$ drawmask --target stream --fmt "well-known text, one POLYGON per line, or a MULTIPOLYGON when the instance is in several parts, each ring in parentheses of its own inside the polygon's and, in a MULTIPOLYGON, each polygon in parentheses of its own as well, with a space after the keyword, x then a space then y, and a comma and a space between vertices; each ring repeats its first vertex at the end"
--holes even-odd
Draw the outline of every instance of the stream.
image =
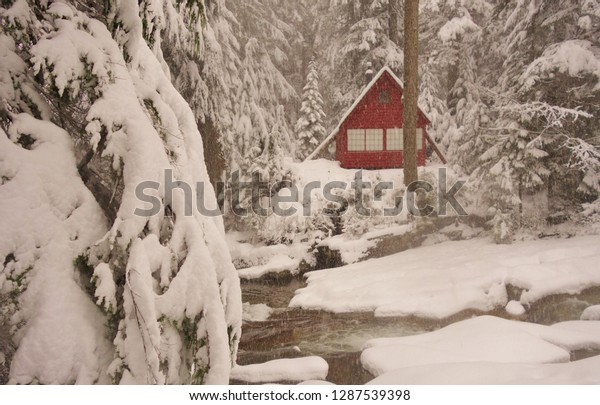
MULTIPOLYGON (((266 304, 275 311, 265 322, 244 322, 237 363, 241 365, 259 363, 280 358, 293 358, 314 355, 322 357, 329 363, 329 372, 327 380, 336 384, 356 385, 365 383, 373 378, 360 364, 361 347, 369 339, 381 337, 396 337, 418 334, 432 331, 461 320, 480 314, 474 311, 465 311, 443 320, 430 320, 411 317, 407 318, 375 318, 372 313, 334 314, 322 311, 309 311, 287 307, 296 290, 305 286, 303 279, 294 278, 287 281, 272 282, 264 281, 242 281, 242 300, 251 304, 266 304)), ((587 306, 600 304, 600 288, 591 288, 576 296, 564 295, 555 295, 543 299, 531 306, 524 321, 547 325, 568 320, 577 320, 587 306)), ((572 354, 573 360, 600 354, 600 352, 580 351, 572 354)), ((503 317, 507 317, 506 312, 501 308, 487 314, 503 317)))

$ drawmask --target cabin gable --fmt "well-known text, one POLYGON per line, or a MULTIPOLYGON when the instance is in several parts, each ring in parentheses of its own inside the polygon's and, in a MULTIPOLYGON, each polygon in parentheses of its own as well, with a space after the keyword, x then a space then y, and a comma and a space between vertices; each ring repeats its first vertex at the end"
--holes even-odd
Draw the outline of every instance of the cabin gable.
MULTIPOLYGON (((368 86, 343 118, 337 129, 336 144, 336 157, 344 168, 362 168, 366 169, 403 167, 403 146, 402 89, 398 80, 388 68, 384 68, 368 86)), ((417 163, 421 166, 425 164, 426 127, 429 122, 423 113, 419 110, 417 124, 419 137, 417 141, 417 163)))

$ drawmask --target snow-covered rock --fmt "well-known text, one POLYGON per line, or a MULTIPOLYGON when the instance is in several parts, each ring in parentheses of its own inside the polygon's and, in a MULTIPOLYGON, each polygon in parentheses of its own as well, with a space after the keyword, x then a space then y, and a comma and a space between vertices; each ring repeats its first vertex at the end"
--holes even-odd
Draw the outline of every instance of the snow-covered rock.
POLYGON ((518 301, 512 300, 506 305, 505 309, 507 313, 515 316, 519 316, 524 315, 526 311, 522 304, 518 301))
POLYGON ((243 310, 242 317, 243 321, 260 322, 266 321, 270 316, 274 310, 265 304, 257 304, 243 303, 243 310))
POLYGON ((287 382, 300 382, 310 380, 325 380, 329 367, 327 362, 320 357, 315 356, 292 359, 279 359, 260 364, 254 364, 242 366, 238 365, 233 368, 231 375, 231 379, 251 383, 287 382))
POLYGON ((596 306, 591 306, 585 309, 580 318, 582 320, 595 320, 600 321, 600 305, 594 305, 596 306))

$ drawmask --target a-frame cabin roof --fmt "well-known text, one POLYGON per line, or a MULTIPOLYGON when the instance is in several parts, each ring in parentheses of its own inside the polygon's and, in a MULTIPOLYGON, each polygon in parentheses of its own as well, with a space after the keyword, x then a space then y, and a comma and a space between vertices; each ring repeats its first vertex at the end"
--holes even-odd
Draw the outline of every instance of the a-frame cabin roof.
MULTIPOLYGON (((322 152, 335 138, 341 126, 371 89, 385 73, 389 74, 394 81, 399 87, 401 92, 403 89, 402 83, 399 79, 388 66, 384 66, 364 88, 351 106, 346 111, 333 130, 324 140, 305 160, 312 160, 322 152)), ((423 115, 429 124, 429 121, 418 107, 418 113, 423 115)))

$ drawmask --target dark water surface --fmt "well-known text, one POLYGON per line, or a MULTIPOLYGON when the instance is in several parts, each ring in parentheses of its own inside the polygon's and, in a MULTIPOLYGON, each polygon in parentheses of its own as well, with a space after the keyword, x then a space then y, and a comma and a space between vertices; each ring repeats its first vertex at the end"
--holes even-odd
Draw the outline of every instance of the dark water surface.
MULTIPOLYGON (((327 380, 339 384, 362 384, 374 378, 362 368, 360 361, 361 348, 367 340, 380 337, 395 337, 419 334, 435 330, 458 321, 482 314, 474 311, 465 311, 445 320, 428 320, 411 317, 407 318, 375 318, 372 313, 334 314, 322 311, 309 311, 287 307, 296 290, 306 285, 302 279, 295 278, 291 280, 276 282, 252 281, 242 281, 242 301, 254 304, 264 303, 275 310, 272 315, 266 322, 244 322, 238 361, 240 365, 258 363, 280 358, 291 358, 315 355, 323 357, 329 364, 329 372, 327 380)), ((548 325, 558 322, 578 319, 585 307, 600 304, 600 288, 592 288, 576 296, 560 295, 548 297, 536 303, 529 308, 524 321, 548 325)), ((582 351, 573 353, 573 360, 600 354, 593 351, 582 351)), ((501 308, 488 314, 503 317, 509 316, 501 308)))

